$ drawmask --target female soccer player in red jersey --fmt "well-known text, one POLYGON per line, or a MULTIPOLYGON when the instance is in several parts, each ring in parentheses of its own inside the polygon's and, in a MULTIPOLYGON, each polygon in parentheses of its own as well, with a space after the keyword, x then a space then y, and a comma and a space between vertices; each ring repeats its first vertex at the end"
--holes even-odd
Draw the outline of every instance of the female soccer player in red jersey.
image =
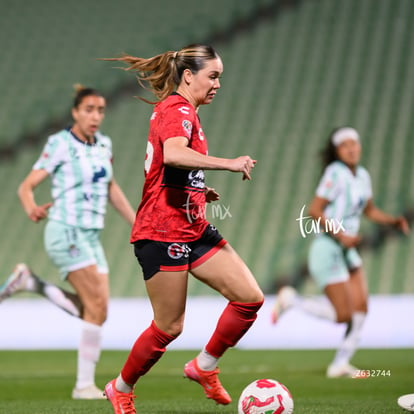
POLYGON ((139 82, 145 82, 158 99, 151 117, 145 164, 145 180, 142 197, 131 236, 136 256, 142 268, 147 290, 154 313, 153 322, 137 339, 119 376, 106 385, 105 392, 116 413, 135 413, 133 389, 138 379, 148 371, 164 353, 167 345, 181 334, 184 320, 188 278, 189 273, 223 295, 229 302, 224 310, 208 343, 196 358, 186 364, 184 368, 184 375, 202 386, 207 397, 215 400, 219 405, 231 403, 231 398, 219 381, 217 363, 219 359, 228 348, 234 346, 252 325, 263 302, 263 294, 252 274, 244 262, 205 217, 205 203, 218 200, 219 195, 204 184, 204 170, 225 170, 243 173, 243 179, 251 180, 250 172, 257 161, 246 155, 231 159, 218 158, 208 155, 207 144, 197 113, 199 106, 211 103, 220 87, 220 76, 223 71, 222 60, 212 47, 203 45, 190 45, 176 52, 171 51, 146 59, 127 55, 119 58, 109 59, 127 63, 125 70, 137 71, 139 82))

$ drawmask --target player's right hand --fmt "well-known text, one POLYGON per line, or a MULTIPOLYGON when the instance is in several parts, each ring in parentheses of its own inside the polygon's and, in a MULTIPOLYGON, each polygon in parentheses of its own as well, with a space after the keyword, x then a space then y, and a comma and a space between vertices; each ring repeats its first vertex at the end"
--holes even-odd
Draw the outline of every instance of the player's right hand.
POLYGON ((240 157, 230 160, 230 163, 229 170, 235 172, 242 172, 243 174, 243 180, 251 180, 251 176, 250 175, 251 171, 254 167, 257 161, 252 159, 250 156, 240 156, 240 157))
POLYGON ((43 219, 47 218, 48 214, 48 210, 52 205, 54 203, 49 202, 39 206, 34 207, 32 211, 28 214, 29 219, 37 223, 43 219))
POLYGON ((335 235, 335 238, 343 247, 348 248, 356 247, 362 240, 361 236, 358 235, 354 236, 348 235, 342 232, 335 235))

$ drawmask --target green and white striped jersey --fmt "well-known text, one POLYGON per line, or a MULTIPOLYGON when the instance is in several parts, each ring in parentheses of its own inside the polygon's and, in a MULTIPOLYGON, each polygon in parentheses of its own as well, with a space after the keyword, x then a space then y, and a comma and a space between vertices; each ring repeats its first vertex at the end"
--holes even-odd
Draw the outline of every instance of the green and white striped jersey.
POLYGON ((329 203, 325 209, 324 214, 326 218, 335 220, 342 223, 346 233, 350 235, 356 235, 360 227, 360 219, 368 200, 372 198, 372 189, 370 176, 367 170, 361 166, 357 166, 355 176, 352 172, 345 164, 339 161, 336 161, 327 166, 316 190, 316 195, 329 201, 329 203))
POLYGON ((68 128, 49 137, 40 157, 34 165, 33 169, 45 169, 52 178, 52 191, 53 204, 49 212, 49 219, 61 222, 73 226, 90 229, 101 229, 104 225, 104 218, 108 197, 108 186, 113 176, 112 163, 112 146, 111 139, 97 131, 95 135, 95 143, 91 144, 86 143, 77 138, 68 128))

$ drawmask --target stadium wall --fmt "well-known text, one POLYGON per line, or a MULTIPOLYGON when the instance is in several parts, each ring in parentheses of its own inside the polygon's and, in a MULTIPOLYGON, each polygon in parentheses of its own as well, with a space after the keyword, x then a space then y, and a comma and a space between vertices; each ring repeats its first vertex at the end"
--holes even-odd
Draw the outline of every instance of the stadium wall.
MULTIPOLYGON (((0 307, 0 319, 2 323, 2 332, 0 336, 0 350, 12 349, 17 350, 77 349, 80 330, 79 320, 68 315, 44 300, 27 298, 22 298, 6 300, 0 307)), ((267 296, 264 305, 259 313, 257 321, 237 346, 242 349, 335 349, 344 333, 345 325, 333 325, 326 321, 315 319, 295 310, 290 310, 274 327, 270 321, 270 312, 273 304, 274 296, 267 296)), ((414 331, 407 315, 414 314, 414 295, 373 295, 370 300, 370 311, 362 335, 361 348, 414 348, 414 331)), ((147 327, 152 318, 152 311, 149 302, 145 297, 136 299, 113 299, 110 304, 109 315, 104 331, 103 348, 109 350, 129 350, 138 334, 147 327)), ((193 297, 188 299, 186 320, 183 334, 170 345, 169 349, 199 349, 205 344, 214 328, 218 317, 226 303, 224 299, 216 297, 193 297)))

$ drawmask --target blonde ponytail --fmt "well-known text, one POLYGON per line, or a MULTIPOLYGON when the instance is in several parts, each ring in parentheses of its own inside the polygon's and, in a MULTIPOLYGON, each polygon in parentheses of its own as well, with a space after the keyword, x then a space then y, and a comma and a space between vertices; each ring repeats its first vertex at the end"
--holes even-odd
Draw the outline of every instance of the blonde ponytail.
MULTIPOLYGON (((186 68, 196 73, 204 67, 206 61, 217 58, 219 54, 210 46, 194 44, 185 47, 178 51, 167 51, 150 58, 145 58, 137 57, 125 54, 117 58, 105 58, 99 60, 112 61, 117 61, 125 63, 129 66, 121 68, 126 71, 132 71, 137 72, 137 79, 139 84, 145 89, 149 90, 157 97, 159 101, 163 100, 172 93, 181 81, 182 74, 186 68)), ((139 96, 139 99, 151 104, 156 104, 139 96)))

